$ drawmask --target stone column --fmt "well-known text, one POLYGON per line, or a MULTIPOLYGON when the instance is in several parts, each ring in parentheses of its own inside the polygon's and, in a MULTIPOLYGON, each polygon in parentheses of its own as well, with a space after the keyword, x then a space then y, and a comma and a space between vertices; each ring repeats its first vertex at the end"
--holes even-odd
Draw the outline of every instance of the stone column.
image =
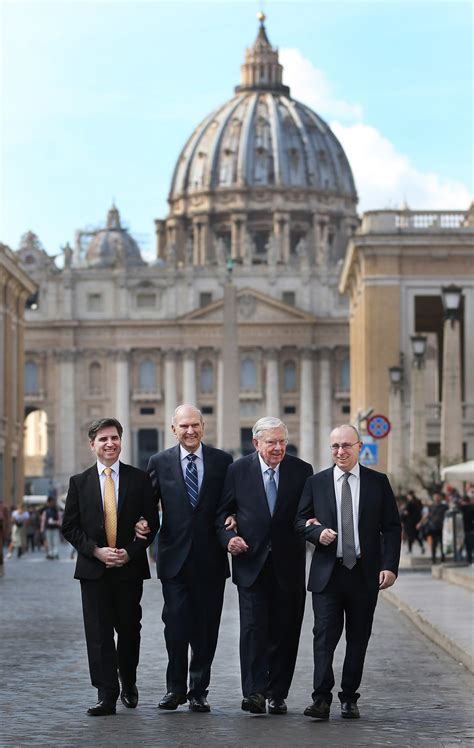
POLYGON ((277 349, 271 348, 266 353, 266 381, 265 385, 266 401, 266 408, 265 415, 281 418, 280 402, 279 369, 278 353, 277 349))
POLYGON ((301 354, 300 407, 300 441, 299 456, 304 460, 309 462, 314 465, 315 452, 314 443, 314 393, 313 370, 313 355, 311 349, 302 349, 301 354))
POLYGON ((196 363, 196 352, 192 349, 186 349, 183 354, 183 403, 190 404, 197 407, 197 386, 196 363))
POLYGON ((316 262, 319 267, 323 268, 327 266, 328 257, 327 236, 327 232, 329 220, 327 216, 316 213, 313 216, 313 230, 315 243, 316 257, 316 262))
POLYGON ((130 427, 130 388, 129 365, 129 353, 126 351, 118 351, 116 355, 116 382, 115 415, 123 427, 123 432, 121 458, 122 461, 129 464, 132 460, 132 437, 130 427))
POLYGON ((319 470, 329 465, 330 456, 328 447, 329 443, 329 436, 333 427, 331 410, 332 400, 331 373, 331 352, 329 348, 322 348, 319 352, 319 451, 319 464, 314 468, 319 470))
POLYGON ((463 415, 461 385, 460 325, 460 320, 457 318, 445 319, 443 333, 443 358, 442 381, 441 424, 441 460, 444 465, 451 464, 457 461, 461 461, 463 457, 463 415))
POLYGON ((274 237, 277 241, 278 251, 277 261, 282 261, 286 263, 289 261, 290 253, 290 217, 288 213, 278 212, 274 214, 273 227, 273 233, 274 237))
POLYGON ((172 419, 176 408, 179 404, 177 401, 176 368, 176 352, 172 349, 165 352, 164 361, 164 416, 165 420, 164 427, 164 447, 167 448, 174 446, 176 439, 171 429, 172 419))
POLYGON ((411 378, 411 400, 410 423, 410 468, 419 470, 420 466, 420 460, 426 459, 426 404, 425 381, 425 366, 424 357, 415 357, 412 367, 411 378))
POLYGON ((59 481, 66 484, 70 476, 76 473, 78 466, 76 462, 75 437, 76 422, 74 417, 75 411, 75 365, 76 353, 74 349, 60 350, 56 353, 59 364, 59 390, 56 434, 58 447, 56 451, 59 476, 59 481))
POLYGON ((245 249, 244 242, 246 231, 246 218, 245 214, 233 214, 231 218, 231 255, 232 259, 238 259, 243 257, 245 249))
POLYGON ((218 370, 218 432, 221 439, 217 442, 219 447, 236 455, 240 453, 240 368, 238 346, 237 308, 236 290, 231 282, 226 282, 224 289, 224 300, 222 358, 222 363, 218 370))

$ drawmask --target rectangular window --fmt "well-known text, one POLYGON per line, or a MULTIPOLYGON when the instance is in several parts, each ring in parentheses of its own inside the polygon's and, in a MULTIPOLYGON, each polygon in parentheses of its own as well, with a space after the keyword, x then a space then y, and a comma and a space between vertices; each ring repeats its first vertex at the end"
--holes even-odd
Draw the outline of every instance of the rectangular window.
POLYGON ((202 414, 208 414, 206 415, 213 414, 213 407, 211 406, 202 406, 201 410, 202 414))
POLYGON ((88 311, 95 312, 99 312, 103 311, 104 307, 104 302, 102 293, 89 293, 87 299, 87 305, 88 311))
POLYGON ((136 297, 136 302, 137 308, 144 309, 152 309, 156 307, 156 293, 138 293, 136 297))
POLYGON ((200 308, 202 308, 208 305, 212 302, 212 292, 201 292, 199 296, 199 304, 200 308))
POLYGON ((284 406, 284 413, 287 414, 295 414, 296 412, 296 406, 289 405, 285 405, 287 406, 284 406))
POLYGON ((295 292, 293 291, 284 291, 282 294, 282 302, 290 306, 295 306, 295 292))
POLYGON ((140 410, 140 414, 143 415, 154 415, 155 413, 155 408, 151 407, 141 407, 140 410))

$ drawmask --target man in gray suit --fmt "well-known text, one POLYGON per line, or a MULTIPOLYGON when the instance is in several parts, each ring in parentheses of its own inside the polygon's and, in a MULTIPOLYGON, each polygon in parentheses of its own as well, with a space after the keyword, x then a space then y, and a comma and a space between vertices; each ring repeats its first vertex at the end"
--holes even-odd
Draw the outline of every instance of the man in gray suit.
MULTIPOLYGON (((201 412, 193 405, 180 405, 174 413, 172 429, 178 441, 177 445, 151 457, 148 467, 157 500, 161 502, 162 524, 158 539, 157 572, 162 584, 164 605, 162 617, 165 625, 165 638, 168 654, 167 691, 158 706, 162 709, 173 710, 188 700, 190 710, 197 712, 209 712, 210 708, 207 698, 211 667, 217 643, 223 600, 225 582, 230 573, 226 552, 218 543, 214 525, 217 504, 221 494, 227 469, 233 457, 222 450, 209 447, 202 443, 204 424, 201 412), (188 688, 188 669, 189 647, 191 651, 188 688)), ((136 529, 138 537, 146 537, 146 524, 140 522, 136 529)))

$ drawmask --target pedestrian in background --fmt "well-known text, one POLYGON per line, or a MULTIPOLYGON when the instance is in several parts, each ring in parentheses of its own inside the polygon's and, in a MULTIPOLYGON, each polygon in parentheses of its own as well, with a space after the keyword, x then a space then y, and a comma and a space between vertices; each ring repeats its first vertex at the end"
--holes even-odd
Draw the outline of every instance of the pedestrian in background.
POLYGON ((20 504, 18 508, 13 510, 11 517, 11 538, 8 550, 7 558, 11 558, 14 550, 16 549, 18 559, 26 552, 27 542, 27 525, 30 517, 29 513, 25 508, 23 504, 20 504))
POLYGON ((424 545, 418 526, 422 516, 422 502, 418 499, 413 491, 408 491, 406 495, 406 500, 404 506, 402 507, 400 515, 405 538, 408 546, 408 553, 411 554, 413 545, 416 541, 419 545, 422 553, 425 553, 424 545))
POLYGON ((445 558, 442 534, 445 515, 449 508, 447 503, 444 498, 443 494, 439 492, 435 492, 432 497, 432 503, 429 508, 426 526, 426 531, 431 539, 431 549, 432 563, 435 564, 437 559, 437 549, 440 548, 440 562, 444 562, 445 558))
POLYGON ((4 573, 4 546, 7 544, 10 532, 10 514, 1 497, 0 498, 0 577, 3 577, 4 573))
POLYGON ((47 500, 47 504, 42 514, 41 523, 41 530, 45 538, 46 554, 47 559, 59 559, 60 538, 61 518, 55 497, 49 496, 47 500))

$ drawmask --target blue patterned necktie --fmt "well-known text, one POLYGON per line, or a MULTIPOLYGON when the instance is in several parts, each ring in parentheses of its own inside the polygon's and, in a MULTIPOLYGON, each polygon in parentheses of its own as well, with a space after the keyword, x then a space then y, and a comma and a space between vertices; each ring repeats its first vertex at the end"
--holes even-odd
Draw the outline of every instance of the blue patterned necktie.
POLYGON ((266 483, 266 490, 267 500, 270 512, 273 517, 277 495, 277 489, 274 477, 275 472, 271 467, 265 471, 268 475, 268 479, 266 483))
POLYGON ((341 493, 341 514, 342 536, 342 552, 343 564, 346 568, 351 569, 356 565, 356 558, 354 532, 352 496, 349 480, 351 473, 347 472, 344 474, 341 493))
POLYGON ((185 478, 185 483, 190 503, 193 509, 196 508, 198 501, 198 478, 197 467, 195 462, 197 458, 195 454, 188 454, 187 457, 188 463, 186 467, 185 478))

